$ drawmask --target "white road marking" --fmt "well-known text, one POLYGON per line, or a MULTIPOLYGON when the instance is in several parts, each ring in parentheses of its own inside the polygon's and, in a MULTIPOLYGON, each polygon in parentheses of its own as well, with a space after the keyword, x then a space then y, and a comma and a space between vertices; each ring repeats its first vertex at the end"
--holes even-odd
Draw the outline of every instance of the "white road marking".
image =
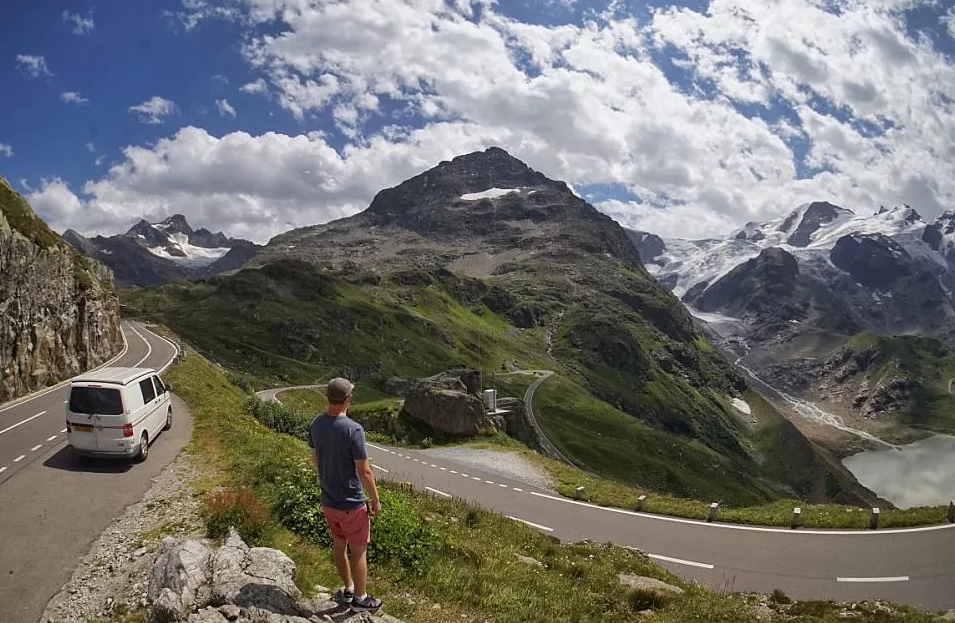
POLYGON ((519 492, 523 492, 523 490, 519 488, 515 487, 513 487, 513 490, 519 492))
POLYGON ((553 532, 553 529, 548 527, 525 520, 514 516, 508 516, 508 518, 525 524, 532 527, 540 529, 547 532, 553 532))
POLYGON ((147 359, 150 355, 152 351, 152 347, 148 340, 136 329, 134 325, 130 324, 130 327, 135 334, 143 340, 147 347, 147 351, 146 355, 131 367, 137 367, 147 359))
POLYGON ((15 459, 14 460, 15 463, 20 461, 27 457, 25 455, 21 455, 15 459))
POLYGON ((62 404, 67 404, 68 402, 68 400, 66 400, 62 402, 64 403, 62 404))
POLYGON ((63 429, 59 432, 62 433, 66 433, 67 431, 67 429, 63 429))
POLYGON ((481 478, 477 477, 472 477, 472 480, 479 481, 481 481, 481 478))
POLYGON ((442 471, 448 471, 447 468, 443 467, 438 468, 442 471))
POLYGON ((8 467, 4 466, 5 467, 0 467, 0 474, 1 474, 6 471, 7 471, 8 467))
POLYGON ((430 487, 425 487, 426 490, 446 498, 451 498, 452 496, 448 494, 430 487))
POLYGON ((897 582, 902 582, 909 581, 909 576, 897 576, 893 577, 841 577, 837 578, 837 582, 858 583, 874 583, 897 582))
POLYGON ((436 468, 437 466, 434 464, 433 464, 428 465, 432 468, 436 468))
POLYGON ((384 473, 390 473, 389 470, 386 469, 374 464, 371 464, 371 468, 372 467, 381 471, 384 473))
POLYGON ((459 474, 463 477, 468 478, 469 476, 469 475, 465 473, 463 473, 459 474))
POLYGON ((955 529, 955 523, 909 528, 888 529, 875 531, 871 530, 836 530, 802 529, 796 531, 789 529, 720 523, 711 523, 703 521, 645 513, 641 513, 610 507, 605 507, 569 499, 539 493, 531 491, 531 495, 563 503, 586 507, 596 510, 647 519, 694 525, 706 528, 764 532, 794 535, 822 535, 827 536, 840 535, 873 536, 955 529))
POLYGON ((707 569, 713 569, 714 565, 710 564, 669 557, 655 554, 647 554, 647 556, 654 559, 672 563, 690 566, 707 569))
POLYGON ((493 481, 485 480, 484 482, 487 484, 493 484, 491 485, 496 484, 493 481))
POLYGON ((450 470, 451 473, 454 474, 458 474, 458 472, 454 470, 450 470))
POLYGON ((37 414, 12 425, 7 428, 0 431, 0 435, 1 435, 22 425, 43 415, 48 412, 44 410, 37 414))
POLYGON ((499 487, 506 488, 508 488, 508 485, 504 484, 499 484, 499 487))
POLYGON ((47 442, 52 441, 57 438, 57 435, 52 435, 46 440, 47 442))
POLYGON ((35 452, 36 451, 42 447, 42 444, 39 444, 31 448, 31 452, 35 452))

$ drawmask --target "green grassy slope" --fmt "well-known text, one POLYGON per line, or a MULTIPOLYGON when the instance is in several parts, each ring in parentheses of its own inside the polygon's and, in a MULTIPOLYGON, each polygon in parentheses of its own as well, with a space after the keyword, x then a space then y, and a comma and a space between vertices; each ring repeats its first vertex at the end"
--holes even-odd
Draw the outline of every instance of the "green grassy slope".
MULTIPOLYGON (((683 581, 636 552, 608 544, 580 543, 564 545, 532 528, 459 501, 436 498, 393 484, 379 485, 386 511, 404 523, 396 528, 384 516, 373 525, 374 541, 415 546, 414 540, 399 540, 415 526, 427 525, 434 539, 427 558, 410 567, 401 551, 372 563, 370 578, 374 593, 385 600, 387 613, 412 623, 475 623, 491 621, 521 623, 564 621, 587 623, 635 621, 733 623, 759 620, 768 623, 835 623, 844 619, 845 606, 826 601, 792 602, 779 591, 766 609, 755 596, 716 591, 683 581), (684 588, 684 594, 666 599, 620 587, 617 573, 631 573, 659 579, 684 588), (519 561, 519 554, 542 562, 540 568, 519 561)), ((314 483, 305 442, 288 435, 275 433, 245 414, 241 406, 247 394, 230 384, 225 374, 200 357, 188 357, 167 372, 168 378, 191 409, 195 419, 193 438, 187 449, 214 469, 192 485, 202 493, 233 487, 249 488, 272 515, 257 544, 284 550, 296 563, 296 584, 310 597, 315 583, 334 587, 338 581, 330 551, 310 536, 285 528, 289 518, 281 515, 282 505, 276 504, 301 471, 314 483)), ((858 623, 931 623, 935 617, 906 607, 869 603, 852 604, 852 620, 858 623)))
MULTIPOLYGON (((577 307, 567 312, 564 334, 555 338, 558 357, 547 357, 545 345, 546 327, 519 329, 488 307, 487 286, 443 272, 404 271, 384 278, 354 270, 337 274, 300 261, 288 260, 195 284, 174 284, 122 292, 123 303, 131 315, 146 314, 169 325, 190 344, 245 378, 252 378, 255 388, 316 383, 343 373, 358 379, 368 401, 382 398, 384 383, 393 376, 425 376, 460 365, 500 371, 502 365, 524 369, 551 369, 559 373, 537 394, 545 432, 579 464, 596 473, 681 496, 699 496, 741 505, 776 500, 781 493, 766 482, 773 479, 798 487, 783 470, 764 474, 754 458, 754 442, 727 409, 719 390, 705 386, 708 365, 713 379, 721 376, 717 356, 700 337, 697 349, 679 349, 654 330, 619 312, 622 330, 612 328, 608 314, 599 345, 572 347, 573 339, 590 339, 584 328, 612 308, 606 301, 593 302, 604 307, 585 316, 577 307), (597 352, 620 361, 587 361, 587 353, 597 352), (597 396, 628 404, 632 412, 616 408, 597 396), (631 355, 640 358, 648 373, 633 365, 631 355)), ((516 382, 504 376, 502 387, 516 382)))
POLYGON ((955 352, 938 340, 913 336, 888 336, 865 332, 856 335, 848 341, 848 347, 855 353, 874 351, 879 353, 866 372, 870 379, 870 386, 874 386, 878 380, 905 377, 917 383, 912 395, 912 408, 906 413, 902 414, 901 421, 911 427, 946 433, 955 434, 955 395, 948 392, 949 380, 955 378, 955 352))

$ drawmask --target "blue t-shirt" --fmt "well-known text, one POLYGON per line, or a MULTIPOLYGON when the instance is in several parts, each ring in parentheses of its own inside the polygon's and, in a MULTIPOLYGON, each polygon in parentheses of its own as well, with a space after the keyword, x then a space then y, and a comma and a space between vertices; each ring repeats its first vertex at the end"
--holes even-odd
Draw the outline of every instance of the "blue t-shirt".
POLYGON ((356 510, 367 502, 354 461, 367 459, 364 430, 361 425, 346 416, 333 416, 326 413, 315 417, 309 428, 309 445, 316 450, 322 493, 322 505, 337 510, 356 510))

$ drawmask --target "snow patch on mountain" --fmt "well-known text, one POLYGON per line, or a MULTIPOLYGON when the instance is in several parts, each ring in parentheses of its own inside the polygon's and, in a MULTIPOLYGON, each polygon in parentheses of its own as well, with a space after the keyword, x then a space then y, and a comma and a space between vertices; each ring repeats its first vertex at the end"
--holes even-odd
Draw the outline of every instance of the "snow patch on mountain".
POLYGON ((168 247, 148 247, 148 250, 156 256, 165 258, 187 267, 201 267, 206 266, 223 257, 230 249, 226 247, 216 248, 206 248, 190 244, 188 236, 180 233, 168 234, 170 241, 168 247), (170 253, 169 247, 171 247, 180 253, 170 253))
POLYGON ((464 194, 460 198, 466 201, 473 201, 483 199, 494 199, 515 192, 520 192, 521 188, 513 189, 491 188, 481 192, 464 194))

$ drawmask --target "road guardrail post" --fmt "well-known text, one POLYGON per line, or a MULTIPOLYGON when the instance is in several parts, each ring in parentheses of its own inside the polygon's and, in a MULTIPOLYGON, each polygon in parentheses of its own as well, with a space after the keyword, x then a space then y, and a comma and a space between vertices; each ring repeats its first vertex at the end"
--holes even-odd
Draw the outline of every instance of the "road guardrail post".
POLYGON ((576 488, 575 493, 575 499, 580 500, 582 500, 584 495, 585 487, 581 486, 576 488))
POLYGON ((951 500, 948 507, 948 512, 947 516, 949 523, 955 523, 955 500, 951 500))
POLYGON ((715 502, 710 505, 709 513, 707 520, 708 522, 712 522, 716 520, 717 515, 719 507, 719 503, 715 502))
POLYGON ((793 529, 800 527, 801 521, 801 507, 795 507, 793 511, 790 527, 793 529))
POLYGON ((636 511, 640 512, 644 510, 647 496, 645 495, 640 495, 637 500, 635 508, 636 511))
POLYGON ((872 513, 870 521, 870 528, 874 530, 878 528, 879 524, 880 516, 880 509, 879 507, 872 508, 872 513))

